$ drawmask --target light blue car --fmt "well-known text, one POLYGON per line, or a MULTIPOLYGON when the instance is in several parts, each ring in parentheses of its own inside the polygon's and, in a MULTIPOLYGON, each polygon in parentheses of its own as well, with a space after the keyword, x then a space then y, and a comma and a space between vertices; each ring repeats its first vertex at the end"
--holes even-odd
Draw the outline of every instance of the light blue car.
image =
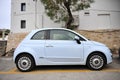
POLYGON ((93 41, 91 41, 87 39, 83 36, 79 34, 74 31, 68 29, 60 28, 47 28, 43 29, 35 30, 28 35, 26 37, 19 45, 15 50, 13 59, 16 65, 19 70, 24 72, 32 70, 35 66, 46 65, 86 65, 91 69, 95 70, 99 70, 103 68, 106 64, 108 64, 112 62, 112 56, 111 52, 108 47, 107 48, 104 44, 93 41))

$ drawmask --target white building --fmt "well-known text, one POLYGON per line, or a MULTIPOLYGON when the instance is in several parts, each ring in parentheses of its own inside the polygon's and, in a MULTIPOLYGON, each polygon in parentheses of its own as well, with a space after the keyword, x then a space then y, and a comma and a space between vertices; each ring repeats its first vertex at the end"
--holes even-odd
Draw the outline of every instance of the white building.
MULTIPOLYGON (((34 29, 46 27, 63 27, 64 25, 64 23, 55 23, 49 19, 50 18, 46 16, 43 4, 41 4, 40 0, 12 0, 11 18, 11 32, 14 33, 20 33, 29 32, 34 29)), ((73 14, 78 16, 77 23, 79 25, 78 29, 83 30, 90 30, 107 29, 120 29, 120 9, 119 4, 120 6, 120 0, 95 0, 95 2, 91 4, 91 8, 81 11, 75 13, 73 14)))
POLYGON ((120 29, 120 5, 119 7, 120 3, 120 0, 95 0, 95 1, 92 5, 91 3, 91 8, 88 9, 80 12, 79 15, 79 29, 95 30, 98 29, 120 29))
POLYGON ((12 0, 12 4, 11 8, 12 12, 11 10, 11 17, 12 15, 11 20, 11 30, 13 33, 17 33, 28 32, 34 29, 36 29, 46 27, 56 27, 61 26, 61 24, 57 24, 50 20, 46 15, 44 11, 44 8, 40 1, 41 0, 12 0))

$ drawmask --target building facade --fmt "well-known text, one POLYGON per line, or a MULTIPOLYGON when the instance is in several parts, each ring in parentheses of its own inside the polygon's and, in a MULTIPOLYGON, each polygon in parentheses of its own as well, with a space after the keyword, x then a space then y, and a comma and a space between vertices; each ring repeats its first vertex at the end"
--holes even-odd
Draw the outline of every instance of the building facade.
POLYGON ((120 29, 120 5, 119 7, 120 3, 120 0, 95 0, 95 1, 92 5, 91 3, 91 8, 90 8, 86 10, 80 11, 79 16, 80 21, 79 25, 79 29, 95 30, 104 29, 120 29))
MULTIPOLYGON (((11 13, 11 32, 16 33, 30 32, 32 30, 40 28, 51 27, 63 27, 64 25, 64 23, 55 23, 51 20, 49 18, 45 13, 44 7, 40 0, 12 0, 11 13)), ((80 30, 90 30, 107 29, 120 29, 120 10, 119 6, 120 4, 120 0, 95 0, 95 2, 91 4, 91 8, 84 10, 73 13, 75 17, 76 15, 77 17, 75 19, 77 23, 79 31, 80 30)))
MULTIPOLYGON (((56 27, 54 28, 64 27, 65 24, 63 22, 61 23, 55 23, 51 20, 50 19, 45 13, 44 7, 40 0, 11 0, 11 32, 9 35, 7 47, 7 51, 8 51, 13 48, 17 48, 16 47, 23 38, 32 30, 42 28, 49 28, 56 27)), ((75 12, 74 11, 73 15, 75 19, 75 25, 78 25, 78 29, 76 30, 85 30, 89 31, 94 30, 120 30, 120 9, 119 4, 120 6, 120 0, 95 0, 95 2, 91 4, 91 7, 87 9, 81 11, 75 12)), ((101 33, 97 35, 97 33, 95 32, 82 32, 82 34, 83 34, 89 38, 91 38, 94 40, 102 42, 106 44, 110 47, 113 47, 113 45, 120 47, 120 45, 118 45, 120 42, 120 34, 119 36, 120 31, 116 31, 118 32, 108 32, 106 36, 106 33, 101 33), (103 35, 107 37, 103 39, 102 37, 103 35), (114 36, 111 36, 112 35, 114 36), (99 36, 101 37, 98 37, 99 36), (115 36, 117 37, 114 37, 115 36)))
POLYGON ((40 0, 12 0, 11 15, 11 32, 15 33, 19 33, 30 32, 32 30, 41 28, 46 27, 60 27, 62 26, 60 22, 59 24, 53 22, 53 21, 49 19, 50 18, 46 16, 45 12, 44 7, 41 3, 40 0))

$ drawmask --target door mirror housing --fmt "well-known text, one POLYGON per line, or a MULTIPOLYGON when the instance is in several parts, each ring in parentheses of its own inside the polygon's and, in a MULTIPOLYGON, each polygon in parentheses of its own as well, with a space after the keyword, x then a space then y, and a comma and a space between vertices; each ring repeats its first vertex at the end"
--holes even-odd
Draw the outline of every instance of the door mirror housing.
POLYGON ((77 43, 80 44, 81 44, 80 39, 78 36, 75 36, 74 41, 75 39, 77 43))

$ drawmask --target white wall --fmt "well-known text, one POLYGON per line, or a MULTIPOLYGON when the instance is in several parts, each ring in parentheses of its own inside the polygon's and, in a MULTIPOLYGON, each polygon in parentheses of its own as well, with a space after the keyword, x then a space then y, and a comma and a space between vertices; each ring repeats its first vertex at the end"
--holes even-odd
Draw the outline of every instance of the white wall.
POLYGON ((120 3, 120 0, 95 0, 95 2, 91 4, 91 8, 89 9, 94 9, 107 10, 120 11, 120 5, 119 7, 120 3))
POLYGON ((90 30, 105 29, 120 29, 120 9, 119 4, 120 6, 120 0, 96 0, 94 1, 96 2, 91 4, 91 8, 87 9, 83 11, 80 11, 79 14, 79 20, 80 18, 79 23, 79 28, 77 29, 90 30), (86 12, 88 12, 91 14, 87 15, 83 14, 86 12))
POLYGON ((15 33, 26 32, 30 32, 32 30, 45 27, 60 27, 63 25, 60 23, 61 24, 55 23, 47 17, 44 11, 44 7, 39 0, 36 1, 38 2, 36 2, 32 0, 12 0, 12 1, 11 5, 12 3, 11 16, 11 32, 15 33), (26 27, 25 29, 21 29, 20 22, 22 20, 26 20, 26 27), (21 11, 21 3, 25 3, 24 2, 26 3, 26 11, 21 11))
POLYGON ((12 6, 11 17, 12 20, 11 21, 11 32, 15 33, 24 32, 28 32, 32 30, 30 29, 35 29, 35 26, 33 26, 35 22, 35 13, 34 15, 35 11, 35 6, 32 5, 36 4, 31 0, 12 0, 12 4, 11 2, 12 6), (21 29, 20 25, 20 21, 22 20, 26 20, 27 21, 26 24, 26 29, 21 29), (21 12, 21 3, 25 3, 24 2, 26 3, 26 11, 25 12, 21 12))

